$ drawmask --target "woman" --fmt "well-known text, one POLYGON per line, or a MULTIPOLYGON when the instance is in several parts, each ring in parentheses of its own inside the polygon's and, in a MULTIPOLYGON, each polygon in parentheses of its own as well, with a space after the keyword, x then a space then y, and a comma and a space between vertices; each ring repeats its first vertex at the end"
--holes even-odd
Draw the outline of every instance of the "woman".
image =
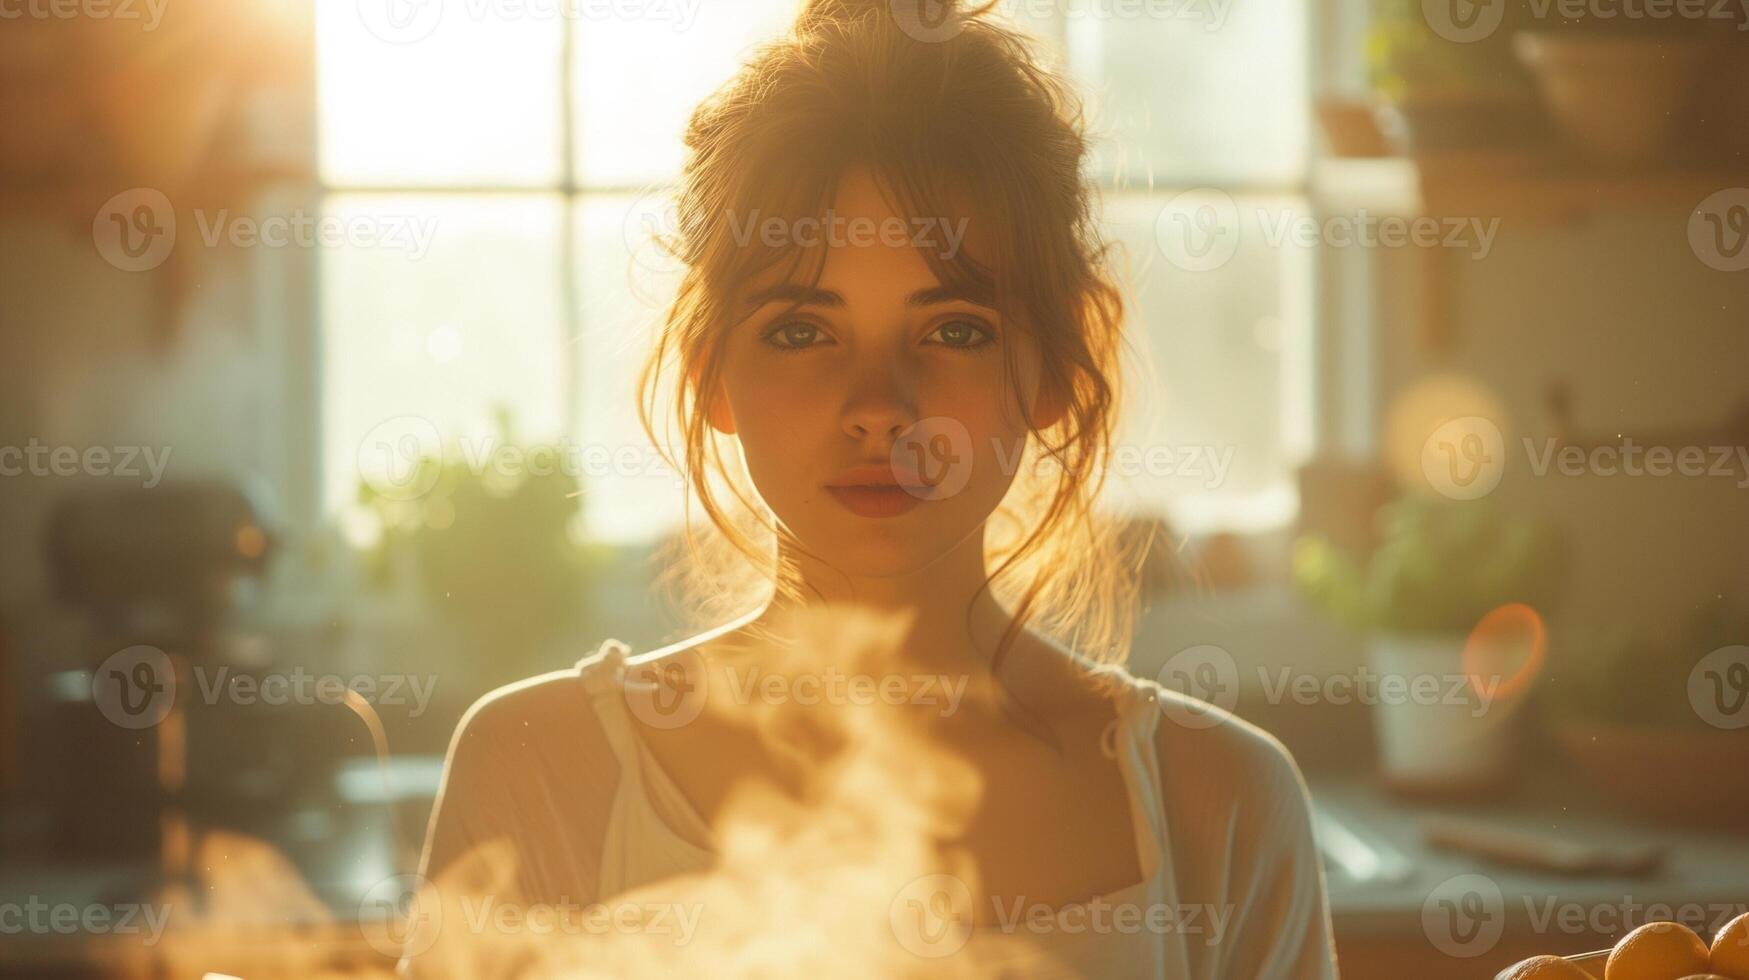
POLYGON ((458 728, 426 846, 427 913, 402 965, 422 975, 797 973, 1039 976, 1261 978, 1334 976, 1328 916, 1303 781, 1281 745, 1251 725, 1125 673, 1137 559, 1094 506, 1115 420, 1123 305, 1095 225, 1078 104, 1022 37, 985 16, 934 4, 935 20, 888 0, 817 0, 691 118, 674 248, 686 271, 644 376, 646 422, 659 445, 674 426, 680 466, 714 537, 691 551, 695 608, 739 616, 682 644, 635 656, 613 641, 575 666, 486 696, 458 728), (538 931, 531 907, 555 916, 538 931))

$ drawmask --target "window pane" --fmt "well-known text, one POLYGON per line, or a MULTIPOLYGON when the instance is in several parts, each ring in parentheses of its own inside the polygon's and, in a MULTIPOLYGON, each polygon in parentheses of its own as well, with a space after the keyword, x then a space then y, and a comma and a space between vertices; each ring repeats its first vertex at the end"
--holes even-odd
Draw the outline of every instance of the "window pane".
POLYGON ((385 247, 341 246, 322 253, 322 289, 325 479, 328 504, 341 506, 355 499, 360 478, 379 465, 407 466, 439 440, 447 446, 464 439, 477 449, 496 433, 493 412, 499 405, 511 411, 519 440, 553 439, 563 434, 564 377, 559 255, 563 208, 557 195, 504 195, 451 197, 331 195, 326 213, 361 227, 391 227, 394 220, 417 222, 430 241, 425 252, 385 247), (360 460, 361 450, 391 457, 360 460))
POLYGON ((1111 490, 1115 502, 1142 512, 1164 512, 1180 530, 1265 529, 1290 521, 1298 505, 1293 473, 1304 454, 1309 430, 1311 252, 1269 233, 1284 219, 1308 214, 1304 201, 1296 198, 1239 197, 1218 221, 1236 239, 1238 247, 1223 261, 1219 251, 1189 256, 1161 239, 1182 231, 1167 208, 1175 194, 1113 194, 1105 205, 1109 237, 1123 244, 1132 267, 1134 305, 1128 321, 1129 336, 1142 353, 1143 376, 1127 379, 1126 420, 1118 439, 1125 455, 1113 455, 1111 490))
POLYGON ((676 279, 671 266, 653 249, 646 220, 658 198, 626 195, 585 196, 578 211, 579 305, 581 335, 569 354, 578 359, 579 413, 574 432, 585 453, 583 515, 590 539, 625 543, 651 540, 680 525, 686 497, 676 475, 654 462, 652 445, 640 425, 636 397, 637 377, 676 279))
POLYGON ((704 3, 648 4, 649 16, 641 18, 579 18, 576 28, 575 101, 577 117, 576 155, 581 182, 591 186, 630 187, 668 180, 677 174, 683 158, 683 133, 688 118, 698 102, 730 78, 753 46, 774 37, 790 23, 797 9, 796 0, 713 0, 704 3))
POLYGON ((528 4, 519 17, 506 15, 518 5, 481 4, 463 0, 318 0, 318 74, 322 179, 332 185, 423 186, 544 185, 561 178, 560 58, 563 23, 554 16, 540 16, 541 4, 528 4))
POLYGON ((1164 3, 1115 4, 1102 0, 1075 0, 1067 4, 1063 30, 1071 70, 1096 97, 1094 127, 1108 138, 1101 143, 1096 171, 1128 177, 1131 186, 1148 186, 1148 178, 1168 182, 1297 182, 1303 169, 1308 139, 1304 4, 1281 0, 1254 3, 1164 3), (1119 16, 1128 9, 1137 16, 1119 16))

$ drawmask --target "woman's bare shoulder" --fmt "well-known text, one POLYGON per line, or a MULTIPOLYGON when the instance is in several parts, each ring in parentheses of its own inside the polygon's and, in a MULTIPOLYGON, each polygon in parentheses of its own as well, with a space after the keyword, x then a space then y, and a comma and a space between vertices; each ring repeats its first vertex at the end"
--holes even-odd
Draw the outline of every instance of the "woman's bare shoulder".
POLYGON ((623 645, 611 639, 570 667, 543 673, 496 688, 477 699, 464 714, 456 729, 454 752, 473 747, 500 752, 555 746, 580 746, 599 740, 604 720, 600 698, 618 680, 614 676, 627 651, 623 645))
POLYGON ((748 615, 645 652, 635 653, 627 651, 627 665, 631 667, 646 667, 720 648, 736 649, 748 644, 752 637, 750 629, 757 616, 748 615))

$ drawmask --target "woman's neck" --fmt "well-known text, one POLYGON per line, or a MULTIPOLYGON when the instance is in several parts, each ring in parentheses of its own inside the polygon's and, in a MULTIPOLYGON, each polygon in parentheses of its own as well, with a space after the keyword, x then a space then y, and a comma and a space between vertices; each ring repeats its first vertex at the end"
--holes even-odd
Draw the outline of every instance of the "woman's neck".
POLYGON ((814 614, 830 617, 835 609, 859 616, 892 617, 891 625, 898 635, 897 660, 907 668, 957 673, 974 669, 987 670, 1012 617, 987 589, 983 534, 980 530, 927 566, 897 576, 852 576, 813 557, 786 550, 781 553, 782 564, 797 580, 799 596, 777 596, 757 618, 760 624, 782 635, 794 631, 790 624, 814 614))

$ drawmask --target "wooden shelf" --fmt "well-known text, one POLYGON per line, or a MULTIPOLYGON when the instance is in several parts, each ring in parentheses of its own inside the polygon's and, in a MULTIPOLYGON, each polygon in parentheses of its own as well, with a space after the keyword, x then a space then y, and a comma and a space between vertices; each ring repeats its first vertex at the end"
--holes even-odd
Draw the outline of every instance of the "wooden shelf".
POLYGON ((1417 158, 1330 158, 1315 162, 1311 181, 1314 200, 1325 212, 1350 213, 1358 209, 1399 216, 1467 217, 1559 222, 1577 220, 1593 212, 1670 206, 1689 207, 1716 191, 1749 183, 1749 171, 1716 165, 1687 165, 1642 172, 1593 170, 1552 155, 1500 152, 1417 158))

